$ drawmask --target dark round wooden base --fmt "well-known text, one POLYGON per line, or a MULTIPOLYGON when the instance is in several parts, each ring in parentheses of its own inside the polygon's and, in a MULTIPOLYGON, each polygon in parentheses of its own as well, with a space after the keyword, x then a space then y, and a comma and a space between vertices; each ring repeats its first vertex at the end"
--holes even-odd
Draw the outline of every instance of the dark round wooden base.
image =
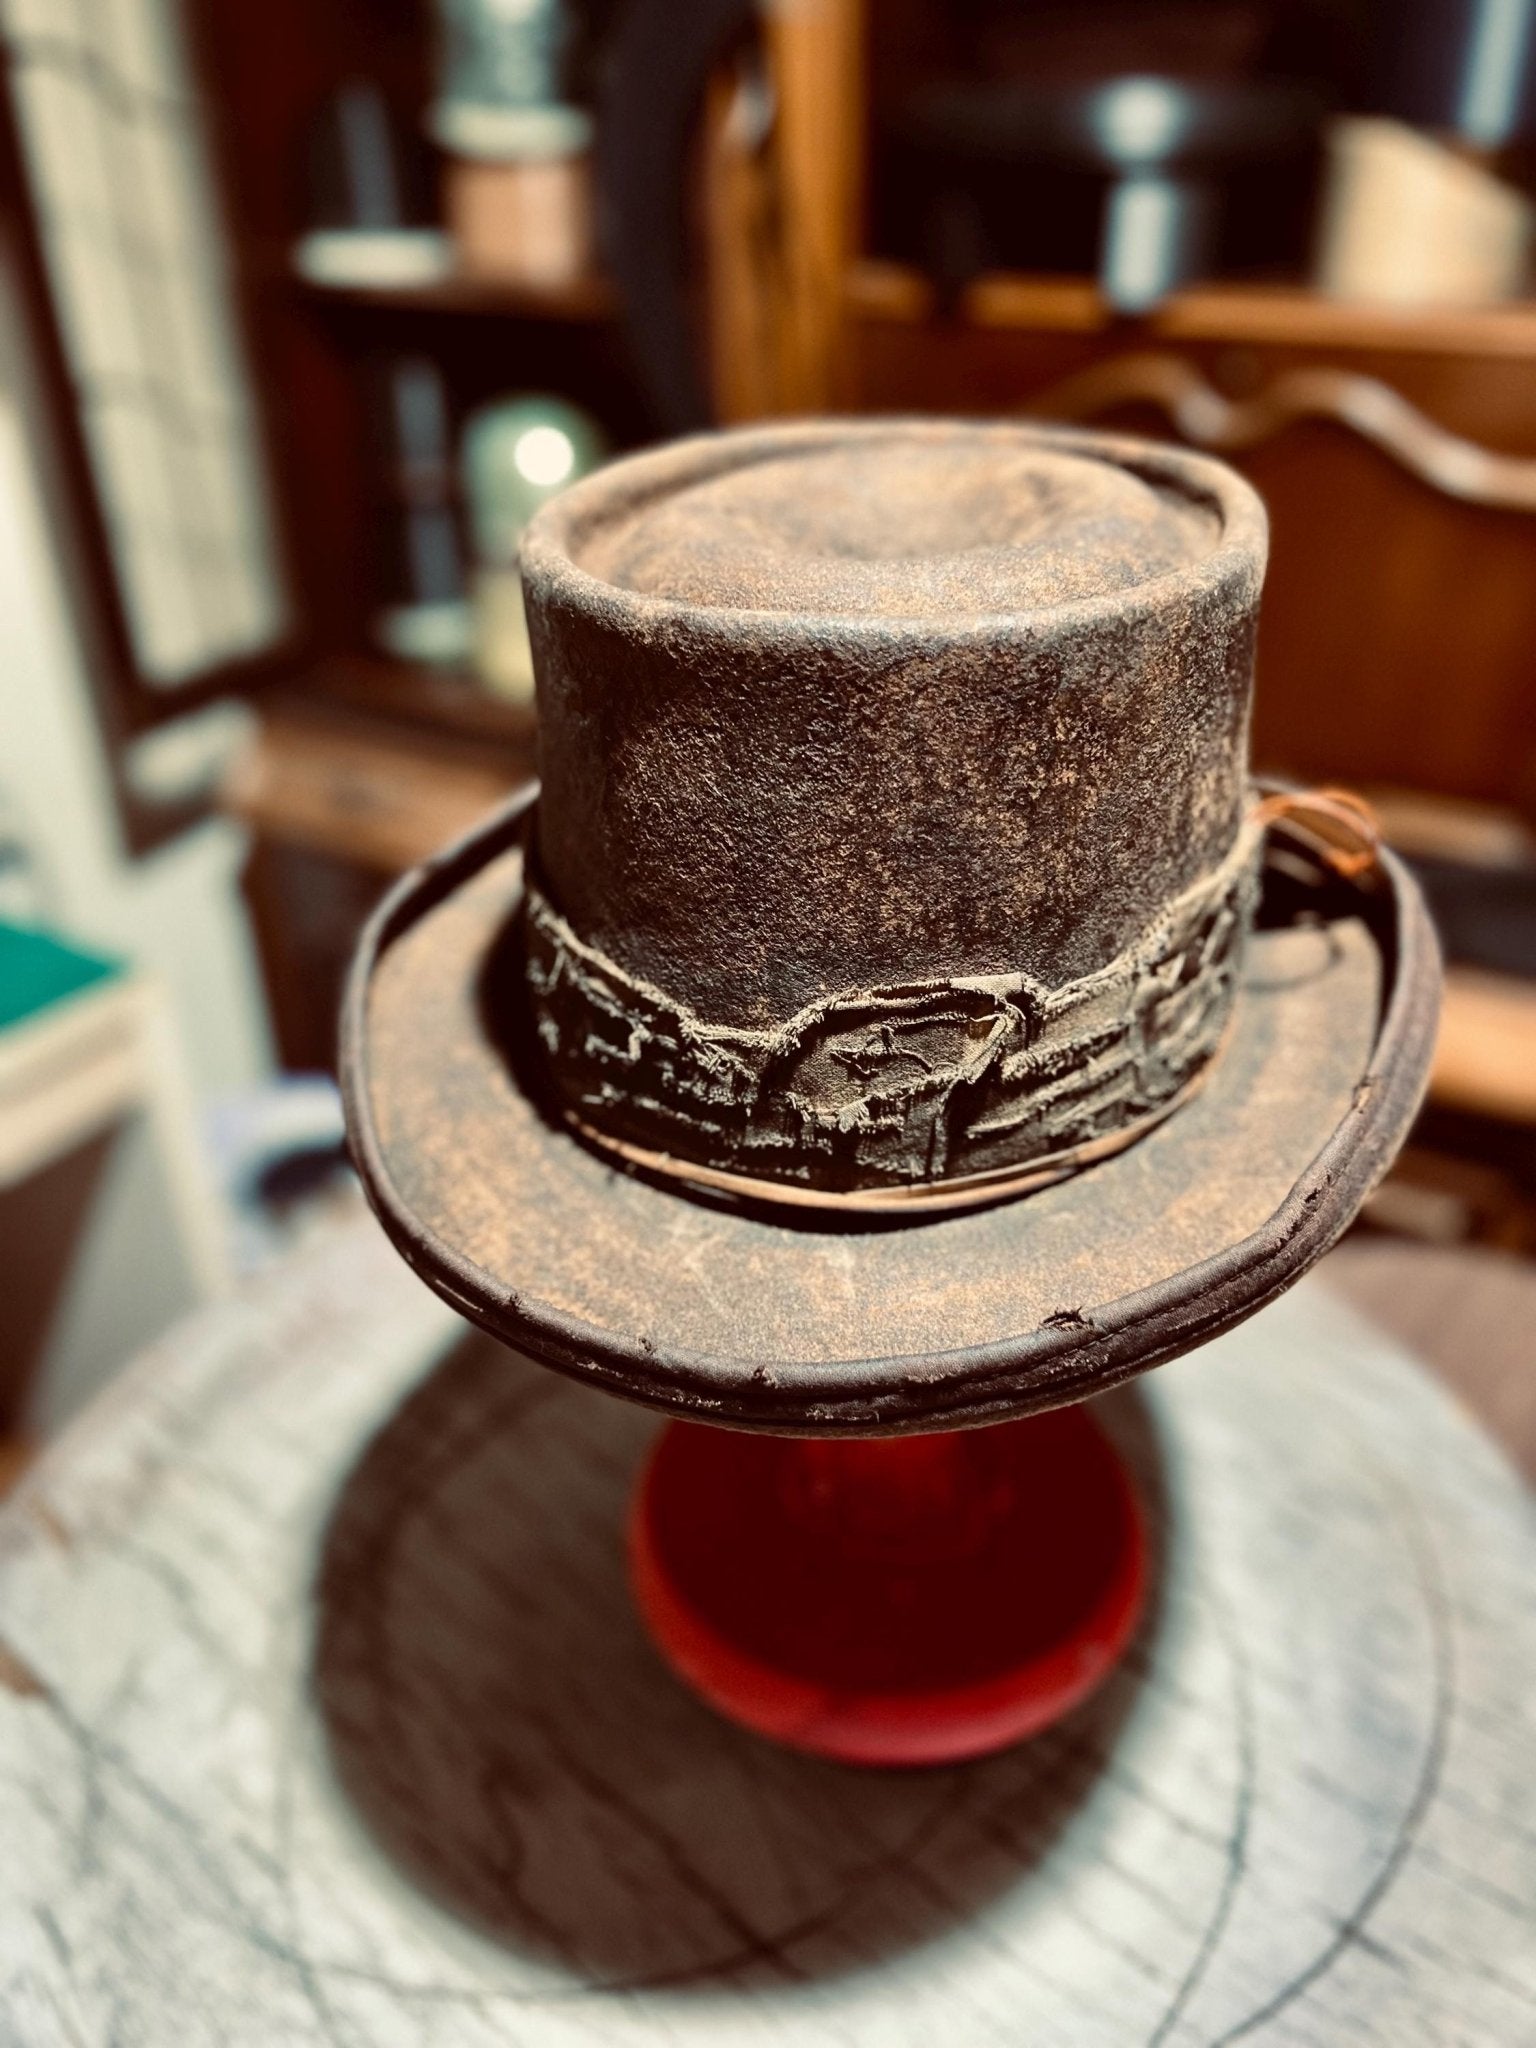
POLYGON ((1081 1702, 1109 1672, 1135 1628, 1146 1585, 1146 1549, 1135 1495, 1119 1457, 1091 1415, 1077 1407, 970 1432, 865 1440, 777 1438, 674 1422, 660 1436, 636 1492, 630 1530, 632 1580, 640 1610, 661 1653, 688 1684, 730 1720, 792 1747, 864 1766, 947 1764, 997 1750, 1043 1729, 1081 1702))

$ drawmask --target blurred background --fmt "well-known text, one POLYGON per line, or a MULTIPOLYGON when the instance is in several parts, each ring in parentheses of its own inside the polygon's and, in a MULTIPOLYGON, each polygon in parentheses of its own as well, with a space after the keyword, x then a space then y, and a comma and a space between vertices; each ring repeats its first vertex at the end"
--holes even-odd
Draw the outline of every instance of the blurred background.
POLYGON ((190 1304, 217 1296, 349 1201, 331 1067, 340 982, 361 920, 393 877, 467 826, 531 771, 534 708, 515 557, 522 524, 547 495, 612 454, 707 423, 817 410, 1013 413, 1129 427, 1228 455, 1267 499, 1274 540, 1259 651, 1258 766, 1365 791, 1428 885, 1452 966, 1430 1105, 1363 1227, 1433 1247, 1479 1245, 1514 1266, 1536 1246, 1536 0, 274 0, 7 0, 0 151, 0 1432, 12 1462, 190 1304))

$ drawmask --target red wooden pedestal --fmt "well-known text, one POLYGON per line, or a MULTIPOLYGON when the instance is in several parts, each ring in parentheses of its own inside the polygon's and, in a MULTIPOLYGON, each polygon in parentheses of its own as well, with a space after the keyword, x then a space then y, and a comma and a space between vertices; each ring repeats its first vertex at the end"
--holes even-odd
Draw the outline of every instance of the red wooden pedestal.
POLYGON ((1134 1493, 1122 1463, 1097 1423, 1080 1407, 980 1430, 869 1440, 794 1440, 673 1422, 660 1436, 637 1490, 630 1529, 632 1573, 639 1607, 659 1648, 680 1676, 728 1718, 788 1745, 861 1765, 929 1765, 983 1754, 1039 1731, 1081 1701, 1107 1674, 1134 1631, 1146 1584, 1146 1547, 1134 1493))

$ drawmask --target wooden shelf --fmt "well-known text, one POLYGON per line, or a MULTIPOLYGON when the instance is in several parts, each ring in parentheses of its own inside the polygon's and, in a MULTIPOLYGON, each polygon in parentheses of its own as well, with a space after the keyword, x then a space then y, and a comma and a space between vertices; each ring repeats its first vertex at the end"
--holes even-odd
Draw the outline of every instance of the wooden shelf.
MULTIPOLYGON (((1244 283, 1203 284, 1174 295, 1144 319, 1127 319, 1107 307, 1092 279, 997 273, 980 277, 961 294, 956 318, 970 327, 1068 334, 1099 334, 1119 329, 1163 340, 1398 351, 1494 358, 1536 358, 1536 301, 1526 300, 1482 308, 1407 308, 1335 301, 1303 285, 1244 283)), ((937 294, 922 273, 899 264, 865 258, 850 266, 845 292, 853 316, 871 323, 920 324, 939 318, 937 294)))
POLYGON ((542 289, 469 277, 454 277, 435 282, 405 286, 324 285, 302 277, 294 279, 308 299, 317 303, 402 313, 483 317, 575 323, 606 322, 614 318, 618 300, 608 280, 596 276, 562 288, 542 289))
POLYGON ((322 855, 387 877, 399 874, 455 840, 529 777, 529 760, 511 749, 497 752, 343 715, 339 717, 312 703, 286 702, 265 707, 259 736, 231 770, 224 792, 225 807, 272 844, 322 855))
POLYGON ((442 737, 511 750, 531 761, 535 726, 534 708, 494 696, 477 678, 371 654, 341 654, 320 659, 284 680, 284 690, 298 690, 312 704, 422 728, 442 737))

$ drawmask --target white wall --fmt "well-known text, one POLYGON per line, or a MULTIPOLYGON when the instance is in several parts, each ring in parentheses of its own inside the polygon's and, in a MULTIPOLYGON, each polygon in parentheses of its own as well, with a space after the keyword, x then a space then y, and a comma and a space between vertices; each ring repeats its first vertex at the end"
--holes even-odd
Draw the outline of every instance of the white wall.
POLYGON ((0 823, 20 830, 34 854, 42 906, 52 924, 158 972, 170 994, 193 1084, 200 1097, 251 1084, 272 1070, 271 1039, 253 946, 238 889, 243 837, 231 822, 212 819, 146 859, 131 859, 124 846, 85 667, 85 651, 50 526, 44 458, 29 425, 30 380, 14 303, 0 275, 0 823))

